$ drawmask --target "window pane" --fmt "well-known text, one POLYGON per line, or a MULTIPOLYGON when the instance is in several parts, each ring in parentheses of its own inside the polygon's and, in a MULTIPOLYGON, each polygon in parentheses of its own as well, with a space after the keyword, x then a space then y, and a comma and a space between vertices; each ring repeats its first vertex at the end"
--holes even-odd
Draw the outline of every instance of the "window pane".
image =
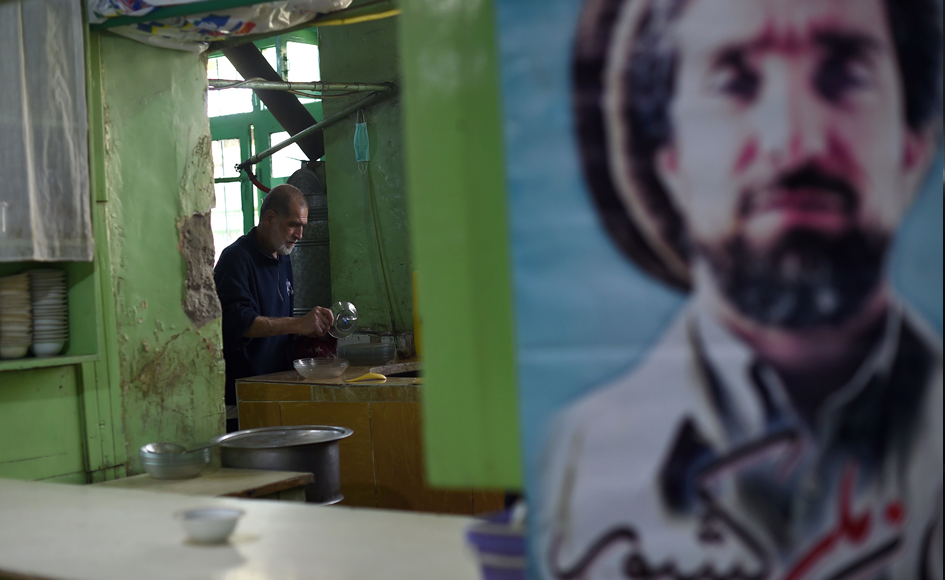
MULTIPOLYGON (((297 170, 301 168, 301 163, 308 160, 305 155, 295 142, 293 144, 279 151, 272 156, 272 164, 271 177, 286 177, 290 176, 297 170)), ((270 133, 270 147, 289 138, 288 132, 270 133)))
POLYGON ((226 207, 226 212, 242 212, 241 203, 241 183, 227 183, 224 192, 226 207))
POLYGON ((320 80, 319 58, 318 45, 308 44, 296 42, 288 42, 286 48, 287 52, 288 68, 287 80, 291 82, 312 82, 320 80))
POLYGON ((215 204, 212 210, 216 213, 224 213, 226 208, 225 203, 225 198, 224 189, 227 184, 219 183, 214 183, 215 195, 215 204))
POLYGON ((214 166, 214 178, 226 178, 239 177, 240 173, 235 170, 235 165, 241 161, 240 156, 240 144, 239 139, 227 139, 225 140, 216 140, 212 142, 212 151, 214 166))
MULTIPOLYGON (((253 111, 252 98, 252 91, 248 89, 225 89, 221 90, 208 90, 208 115, 212 117, 249 112, 253 111)), ((242 76, 238 73, 229 60, 222 56, 208 58, 208 79, 243 80, 242 76)))
POLYGON ((208 90, 208 116, 213 117, 243 113, 253 112, 252 93, 252 89, 225 89, 221 90, 208 90))
POLYGON ((226 57, 222 55, 208 58, 208 78, 228 80, 244 80, 240 74, 226 57))
POLYGON ((207 62, 207 75, 208 79, 215 78, 220 78, 219 73, 219 60, 223 57, 217 57, 213 58, 209 58, 207 62))
POLYGON ((265 59, 267 60, 274 71, 278 72, 278 69, 276 57, 276 51, 275 47, 271 47, 262 50, 261 52, 265 59))
MULTIPOLYGON (((211 211, 211 225, 215 240, 217 238, 218 234, 225 235, 226 229, 226 217, 224 211, 213 208, 211 211)), ((215 246, 220 245, 215 242, 215 246)))
MULTIPOLYGON (((288 42, 286 47, 287 57, 287 80, 291 82, 315 82, 320 80, 319 57, 318 46, 297 42, 288 42)), ((300 96, 299 100, 304 104, 314 102, 318 100, 300 96)))
POLYGON ((237 232, 234 239, 242 235, 243 223, 242 211, 228 211, 226 214, 226 222, 228 234, 233 232, 237 232))
POLYGON ((233 183, 215 183, 216 205, 211 211, 211 225, 214 237, 215 257, 215 263, 224 248, 231 244, 243 234, 243 224, 241 202, 241 185, 238 181, 233 183))

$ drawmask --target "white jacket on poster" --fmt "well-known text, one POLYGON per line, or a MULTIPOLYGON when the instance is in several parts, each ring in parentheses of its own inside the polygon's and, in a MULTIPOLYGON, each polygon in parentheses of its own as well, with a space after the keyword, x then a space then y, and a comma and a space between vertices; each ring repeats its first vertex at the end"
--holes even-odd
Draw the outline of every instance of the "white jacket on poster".
POLYGON ((857 376, 824 405, 817 430, 801 425, 773 374, 755 362, 748 349, 695 308, 689 308, 676 322, 637 369, 581 400, 564 413, 545 456, 535 530, 539 537, 536 560, 543 579, 692 578, 853 578, 908 579, 942 578, 943 384, 940 339, 902 309, 890 313, 885 334, 857 376))

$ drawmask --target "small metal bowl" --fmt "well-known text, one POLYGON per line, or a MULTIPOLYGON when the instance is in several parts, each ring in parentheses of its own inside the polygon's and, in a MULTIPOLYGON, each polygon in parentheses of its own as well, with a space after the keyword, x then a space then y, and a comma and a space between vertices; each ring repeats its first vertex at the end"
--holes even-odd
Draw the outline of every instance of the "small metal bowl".
POLYGON ((198 476, 210 462, 211 456, 211 448, 206 448, 185 452, 176 451, 174 444, 152 443, 142 447, 139 452, 139 456, 143 469, 155 479, 186 479, 198 476))
POLYGON ((308 379, 334 379, 340 377, 345 371, 349 364, 347 360, 340 358, 306 358, 293 361, 293 365, 299 374, 308 379))

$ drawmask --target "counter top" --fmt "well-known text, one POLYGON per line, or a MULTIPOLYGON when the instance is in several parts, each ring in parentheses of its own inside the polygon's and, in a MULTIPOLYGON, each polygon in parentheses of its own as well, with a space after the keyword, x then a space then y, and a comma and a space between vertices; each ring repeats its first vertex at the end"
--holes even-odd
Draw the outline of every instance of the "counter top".
POLYGON ((464 529, 473 521, 469 518, 359 508, 327 507, 262 500, 197 497, 165 493, 0 479, 0 574, 46 580, 179 579, 263 580, 315 578, 322 580, 478 580, 478 566, 464 545, 464 529), (235 507, 246 511, 228 545, 210 547, 188 544, 174 513, 184 509, 210 506, 235 507))
MULTIPOLYGON (((420 398, 421 379, 408 377, 388 377, 385 382, 367 381, 350 383, 346 381, 370 372, 387 375, 397 373, 420 371, 421 363, 414 358, 372 367, 349 367, 339 379, 306 379, 293 370, 236 380, 237 399, 240 405, 250 402, 372 402, 378 401, 399 402, 418 402, 420 398)), ((241 421, 246 421, 241 415, 241 421)))
POLYGON ((275 383, 321 385, 333 386, 371 384, 384 384, 402 386, 409 386, 421 384, 421 379, 404 377, 388 377, 386 383, 370 382, 348 383, 348 381, 368 373, 377 373, 385 376, 400 373, 419 371, 421 363, 414 358, 401 361, 396 361, 382 365, 370 366, 349 366, 341 377, 334 379, 307 379, 294 370, 238 379, 236 383, 275 383))
POLYGON ((156 479, 146 474, 97 483, 93 485, 105 487, 204 496, 223 496, 249 498, 262 497, 292 489, 300 489, 315 479, 312 473, 224 468, 209 468, 196 477, 187 479, 156 479))

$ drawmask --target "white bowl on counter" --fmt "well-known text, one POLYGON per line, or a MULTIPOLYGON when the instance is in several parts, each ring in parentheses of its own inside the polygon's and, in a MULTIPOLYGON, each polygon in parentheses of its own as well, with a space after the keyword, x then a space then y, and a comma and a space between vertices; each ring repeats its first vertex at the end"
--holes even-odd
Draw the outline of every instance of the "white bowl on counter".
POLYGON ((190 541, 201 544, 220 544, 225 542, 233 532, 239 520, 244 514, 243 510, 231 508, 199 508, 178 512, 175 516, 181 523, 190 541))

